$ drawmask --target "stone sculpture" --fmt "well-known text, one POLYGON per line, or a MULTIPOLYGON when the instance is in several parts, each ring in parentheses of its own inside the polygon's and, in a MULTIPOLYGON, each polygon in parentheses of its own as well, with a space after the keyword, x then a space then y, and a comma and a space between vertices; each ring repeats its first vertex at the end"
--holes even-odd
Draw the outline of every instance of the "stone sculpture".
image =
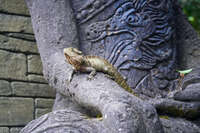
POLYGON ((40 53, 42 58, 44 70, 44 74, 50 85, 57 89, 56 101, 52 112, 41 117, 29 123, 20 133, 35 132, 45 132, 49 133, 54 132, 64 132, 119 133, 133 132, 134 133, 163 133, 186 132, 195 133, 200 132, 198 125, 200 106, 199 98, 193 98, 194 94, 200 90, 194 88, 190 90, 187 89, 189 84, 199 82, 198 69, 185 78, 182 84, 178 84, 179 78, 177 70, 177 47, 181 44, 185 44, 184 39, 180 39, 186 31, 182 27, 186 27, 192 31, 190 35, 197 38, 196 42, 200 42, 196 34, 182 15, 176 0, 89 0, 85 1, 75 0, 71 1, 67 0, 51 0, 47 1, 33 0, 26 0, 28 6, 32 17, 33 26, 40 53), (138 93, 143 100, 132 95, 125 91, 120 87, 114 81, 110 80, 100 73, 96 74, 96 79, 89 81, 86 80, 87 74, 80 73, 75 75, 71 82, 67 80, 73 68, 66 62, 62 50, 67 47, 73 47, 78 48, 87 55, 95 55, 107 59, 122 74, 131 88, 138 93), (178 89, 180 86, 189 92, 181 91, 175 94, 174 98, 170 99, 167 96, 169 92, 178 89), (102 114, 102 121, 97 119, 97 114, 102 114), (158 115, 170 115, 163 117, 158 115), (197 121, 189 121, 192 119, 197 121))

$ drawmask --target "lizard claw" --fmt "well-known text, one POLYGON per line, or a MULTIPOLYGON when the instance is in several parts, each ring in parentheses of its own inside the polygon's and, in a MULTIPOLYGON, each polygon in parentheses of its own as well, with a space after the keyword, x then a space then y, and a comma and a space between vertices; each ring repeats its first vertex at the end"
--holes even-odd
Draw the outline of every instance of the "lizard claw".
POLYGON ((116 79, 112 76, 107 74, 105 74, 105 77, 109 78, 113 80, 116 79))
POLYGON ((96 70, 92 68, 93 69, 91 73, 88 75, 87 80, 91 80, 95 78, 94 77, 96 74, 96 70))
POLYGON ((94 77, 90 75, 88 77, 87 75, 87 80, 89 80, 89 81, 94 79, 94 77))

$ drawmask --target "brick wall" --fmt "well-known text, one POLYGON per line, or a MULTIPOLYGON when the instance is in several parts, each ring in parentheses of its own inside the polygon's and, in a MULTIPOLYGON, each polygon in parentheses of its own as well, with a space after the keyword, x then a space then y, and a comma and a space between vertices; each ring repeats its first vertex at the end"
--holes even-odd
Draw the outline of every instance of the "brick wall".
POLYGON ((55 96, 55 92, 49 87, 47 83, 44 79, 42 75, 42 66, 40 58, 34 37, 33 31, 31 25, 31 20, 27 9, 24 0, 0 0, 0 133, 18 133, 22 127, 32 120, 50 111, 53 104, 53 100, 55 96))

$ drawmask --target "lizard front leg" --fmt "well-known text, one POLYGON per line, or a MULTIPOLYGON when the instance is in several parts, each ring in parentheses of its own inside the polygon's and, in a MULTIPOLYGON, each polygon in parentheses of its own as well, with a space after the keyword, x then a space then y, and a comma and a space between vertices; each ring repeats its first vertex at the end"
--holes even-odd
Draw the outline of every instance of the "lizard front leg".
POLYGON ((87 80, 92 80, 96 74, 96 69, 92 67, 81 67, 81 71, 87 72, 91 72, 90 73, 87 78, 87 80))
POLYGON ((74 73, 78 71, 74 68, 76 67, 72 67, 72 70, 70 74, 69 75, 68 81, 71 82, 72 79, 74 74, 76 74, 74 73))
POLYGON ((92 67, 88 67, 89 68, 87 68, 89 72, 90 70, 90 73, 87 78, 87 80, 92 80, 96 74, 96 70, 92 67))
POLYGON ((92 80, 96 74, 96 70, 94 70, 96 69, 92 70, 90 74, 88 75, 87 80, 92 80))

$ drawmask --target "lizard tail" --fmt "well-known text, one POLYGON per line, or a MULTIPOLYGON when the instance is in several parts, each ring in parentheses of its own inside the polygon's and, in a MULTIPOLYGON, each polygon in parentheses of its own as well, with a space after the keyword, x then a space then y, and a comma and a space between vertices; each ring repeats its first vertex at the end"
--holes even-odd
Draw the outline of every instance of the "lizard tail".
POLYGON ((115 75, 115 82, 116 82, 123 88, 127 91, 131 93, 134 92, 132 90, 124 79, 120 74, 116 74, 118 75, 115 75))
POLYGON ((124 81, 124 78, 119 74, 118 73, 115 77, 117 78, 115 78, 115 82, 116 82, 123 88, 130 93, 131 93, 136 96, 138 97, 138 93, 137 95, 127 83, 125 79, 124 81))

